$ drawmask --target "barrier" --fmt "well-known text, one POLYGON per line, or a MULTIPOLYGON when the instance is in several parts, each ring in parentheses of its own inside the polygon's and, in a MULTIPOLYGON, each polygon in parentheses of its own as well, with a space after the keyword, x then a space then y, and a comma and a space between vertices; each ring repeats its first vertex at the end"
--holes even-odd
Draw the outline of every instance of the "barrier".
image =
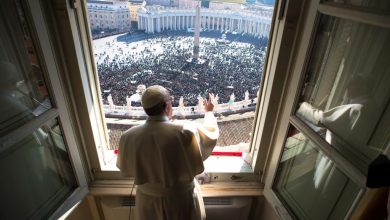
MULTIPOLYGON (((110 115, 110 117, 121 116, 126 116, 131 118, 134 117, 139 117, 143 118, 147 116, 142 107, 130 107, 126 106, 108 105, 103 105, 103 110, 106 115, 110 115)), ((220 113, 233 112, 237 111, 244 112, 246 110, 250 111, 253 110, 253 105, 257 104, 257 97, 253 101, 249 100, 246 100, 235 102, 231 104, 227 103, 217 104, 214 108, 214 113, 220 113)), ((204 110, 198 106, 186 106, 184 107, 173 107, 173 116, 182 117, 186 117, 190 116, 199 115, 199 116, 204 114, 204 110)))

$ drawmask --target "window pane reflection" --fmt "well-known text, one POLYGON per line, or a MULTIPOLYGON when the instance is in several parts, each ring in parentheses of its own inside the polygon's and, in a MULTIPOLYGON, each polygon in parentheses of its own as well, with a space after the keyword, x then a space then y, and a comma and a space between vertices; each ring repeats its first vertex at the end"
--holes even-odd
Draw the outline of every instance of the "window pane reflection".
POLYGON ((390 139, 390 109, 389 105, 390 91, 390 64, 388 60, 390 53, 390 31, 387 29, 322 15, 307 71, 306 79, 301 97, 301 102, 297 111, 297 115, 321 134, 334 147, 364 172, 368 171, 366 166, 378 155, 385 150, 386 146, 390 139))
POLYGON ((0 70, 1 74, 0 87, 0 101, 1 105, 0 112, 0 135, 3 135, 9 131, 14 129, 51 108, 51 103, 48 96, 47 89, 44 82, 42 72, 28 27, 19 1, 6 1, 0 11, 3 16, 0 16, 0 24, 1 30, 10 30, 0 32, 0 43, 2 50, 0 54, 0 70))
POLYGON ((339 170, 333 162, 314 146, 314 143, 310 141, 301 133, 295 128, 291 126, 285 145, 283 154, 278 169, 274 186, 274 190, 283 203, 288 204, 287 207, 297 219, 313 219, 317 220, 326 219, 343 219, 351 206, 359 191, 358 186, 354 183, 343 173, 339 170))
POLYGON ((0 205, 1 203, 0 219, 46 219, 67 197, 77 186, 67 152, 57 120, 51 120, 47 124, 36 130, 15 145, 0 153, 0 170, 2 182, 0 180, 0 205))

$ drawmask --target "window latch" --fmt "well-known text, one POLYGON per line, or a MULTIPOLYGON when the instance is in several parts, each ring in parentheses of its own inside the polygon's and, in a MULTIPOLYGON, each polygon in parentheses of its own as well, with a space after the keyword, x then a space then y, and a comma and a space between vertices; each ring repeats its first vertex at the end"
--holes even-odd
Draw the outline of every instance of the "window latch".
POLYGON ((244 178, 241 176, 233 175, 229 178, 232 180, 238 180, 244 178))

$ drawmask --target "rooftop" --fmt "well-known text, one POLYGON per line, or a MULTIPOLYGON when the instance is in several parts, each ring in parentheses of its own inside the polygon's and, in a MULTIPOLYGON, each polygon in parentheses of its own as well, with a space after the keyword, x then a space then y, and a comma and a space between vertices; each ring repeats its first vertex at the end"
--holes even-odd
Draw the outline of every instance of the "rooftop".
MULTIPOLYGON (((254 120, 253 114, 246 114, 244 115, 234 115, 226 117, 222 119, 218 119, 218 125, 220 129, 220 136, 217 143, 218 148, 226 146, 236 145, 240 143, 248 143, 250 140, 250 136, 252 131, 254 120)), ((110 130, 109 133, 110 143, 109 150, 118 149, 119 140, 123 132, 129 129, 139 123, 135 120, 120 120, 124 123, 112 122, 108 122, 106 127, 110 130)))

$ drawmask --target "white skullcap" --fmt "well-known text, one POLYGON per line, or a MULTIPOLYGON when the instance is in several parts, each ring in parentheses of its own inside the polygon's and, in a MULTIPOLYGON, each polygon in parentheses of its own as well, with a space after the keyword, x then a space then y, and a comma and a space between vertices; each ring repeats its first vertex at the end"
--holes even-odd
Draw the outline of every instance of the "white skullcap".
POLYGON ((161 86, 157 85, 153 85, 155 86, 151 86, 146 89, 142 96, 141 102, 144 109, 148 109, 153 107, 162 102, 165 102, 170 100, 170 96, 169 91, 165 88, 161 86))

